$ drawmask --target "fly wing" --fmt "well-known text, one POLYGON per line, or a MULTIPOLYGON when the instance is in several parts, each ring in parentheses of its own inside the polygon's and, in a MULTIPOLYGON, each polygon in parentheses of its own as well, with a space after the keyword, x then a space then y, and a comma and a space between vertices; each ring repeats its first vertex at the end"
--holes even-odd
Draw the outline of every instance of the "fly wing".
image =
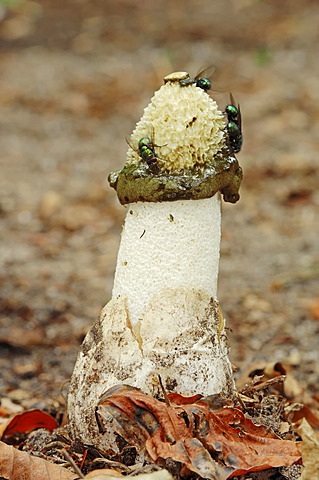
POLYGON ((136 152, 139 151, 135 148, 134 148, 131 142, 131 139, 130 138, 126 136, 125 138, 126 142, 131 149, 136 152))
POLYGON ((210 78, 213 74, 216 69, 217 68, 213 65, 212 65, 208 67, 204 69, 203 69, 196 75, 195 80, 196 81, 200 78, 206 78, 210 79, 210 78))
POLYGON ((230 93, 230 99, 231 105, 232 105, 236 106, 236 107, 238 111, 237 120, 237 124, 240 130, 241 130, 242 125, 242 121, 241 114, 240 106, 238 103, 237 107, 235 101, 235 100, 231 92, 230 93))
POLYGON ((231 92, 230 93, 230 104, 236 106, 235 104, 235 100, 231 92))
POLYGON ((240 107, 239 103, 237 107, 238 111, 238 126, 241 132, 242 132, 242 120, 240 107))

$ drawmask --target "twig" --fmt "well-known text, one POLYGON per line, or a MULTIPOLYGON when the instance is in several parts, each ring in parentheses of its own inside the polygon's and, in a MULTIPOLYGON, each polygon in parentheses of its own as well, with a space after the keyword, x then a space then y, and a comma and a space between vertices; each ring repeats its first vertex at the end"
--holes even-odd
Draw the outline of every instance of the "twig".
POLYGON ((74 470, 77 475, 82 479, 85 478, 85 477, 79 468, 66 450, 63 448, 61 451, 66 459, 70 464, 74 470))
POLYGON ((165 402, 167 406, 170 406, 171 404, 169 400, 168 396, 165 389, 160 375, 158 375, 160 385, 162 392, 163 393, 165 402))
POLYGON ((255 392, 260 391, 284 382, 286 378, 286 375, 282 375, 275 377, 256 385, 249 385, 240 390, 239 393, 243 395, 246 395, 251 392, 255 392))

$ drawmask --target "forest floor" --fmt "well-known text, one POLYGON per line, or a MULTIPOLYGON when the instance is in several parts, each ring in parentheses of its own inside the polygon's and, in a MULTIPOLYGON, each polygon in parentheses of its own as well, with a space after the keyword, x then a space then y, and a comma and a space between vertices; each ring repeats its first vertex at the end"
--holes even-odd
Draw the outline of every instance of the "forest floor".
POLYGON ((0 213, 2 225, 0 243, 0 395, 25 408, 63 408, 68 384, 83 337, 110 297, 117 252, 125 212, 106 180, 108 173, 124 165, 127 146, 125 141, 164 76, 173 71, 185 70, 194 75, 202 66, 216 65, 214 97, 222 110, 228 102, 230 90, 240 103, 243 117, 244 144, 238 158, 244 172, 240 201, 236 205, 223 204, 222 239, 219 285, 219 299, 229 327, 230 356, 239 377, 262 362, 283 362, 302 387, 313 396, 319 395, 319 291, 318 152, 319 88, 318 38, 319 8, 316 1, 191 1, 125 2, 95 0, 89 3, 81 0, 39 2, 26 0, 12 11, 4 12, 0 27, 0 142, 1 146, 0 213))

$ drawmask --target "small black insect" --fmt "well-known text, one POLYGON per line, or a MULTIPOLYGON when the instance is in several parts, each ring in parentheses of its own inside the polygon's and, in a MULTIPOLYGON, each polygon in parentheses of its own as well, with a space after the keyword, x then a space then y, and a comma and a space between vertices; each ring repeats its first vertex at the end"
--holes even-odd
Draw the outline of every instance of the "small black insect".
POLYGON ((155 148, 153 141, 148 137, 143 137, 139 140, 138 145, 138 149, 140 157, 150 166, 150 165, 154 165, 157 161, 156 152, 155 154, 154 146, 155 148))
POLYGON ((239 103, 236 107, 234 97, 230 92, 230 101, 231 103, 226 106, 225 111, 227 118, 227 123, 226 130, 227 128, 229 146, 234 153, 238 153, 241 149, 243 141, 242 130, 241 113, 239 103))
POLYGON ((207 68, 198 73, 195 78, 188 77, 185 79, 180 80, 179 82, 181 86, 186 86, 191 84, 195 84, 198 87, 206 91, 210 90, 212 87, 212 83, 209 77, 214 73, 215 67, 211 66, 207 68))
POLYGON ((149 136, 145 136, 140 139, 136 148, 133 147, 128 139, 126 139, 129 146, 138 153, 141 158, 151 167, 155 166, 159 157, 155 154, 155 147, 162 147, 155 144, 153 139, 154 137, 154 132, 152 127, 151 133, 152 132, 149 136))
POLYGON ((241 115, 239 103, 236 107, 235 102, 233 95, 230 92, 230 101, 231 103, 226 106, 225 111, 226 114, 229 122, 236 122, 240 129, 241 127, 241 115))

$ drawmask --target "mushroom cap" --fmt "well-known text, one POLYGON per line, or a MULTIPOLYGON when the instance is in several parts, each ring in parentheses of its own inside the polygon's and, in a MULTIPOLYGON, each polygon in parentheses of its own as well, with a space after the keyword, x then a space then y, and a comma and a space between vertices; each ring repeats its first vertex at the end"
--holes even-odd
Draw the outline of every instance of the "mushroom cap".
POLYGON ((224 194, 224 199, 233 203, 239 199, 238 191, 242 175, 237 159, 229 148, 225 118, 217 104, 203 89, 196 86, 187 72, 174 72, 164 78, 164 84, 154 95, 133 132, 130 139, 126 163, 121 171, 113 172, 109 178, 111 186, 116 189, 121 203, 130 203, 138 201, 173 201, 171 200, 209 198, 219 190, 224 194), (149 139, 149 144, 141 148, 140 140, 149 139))

